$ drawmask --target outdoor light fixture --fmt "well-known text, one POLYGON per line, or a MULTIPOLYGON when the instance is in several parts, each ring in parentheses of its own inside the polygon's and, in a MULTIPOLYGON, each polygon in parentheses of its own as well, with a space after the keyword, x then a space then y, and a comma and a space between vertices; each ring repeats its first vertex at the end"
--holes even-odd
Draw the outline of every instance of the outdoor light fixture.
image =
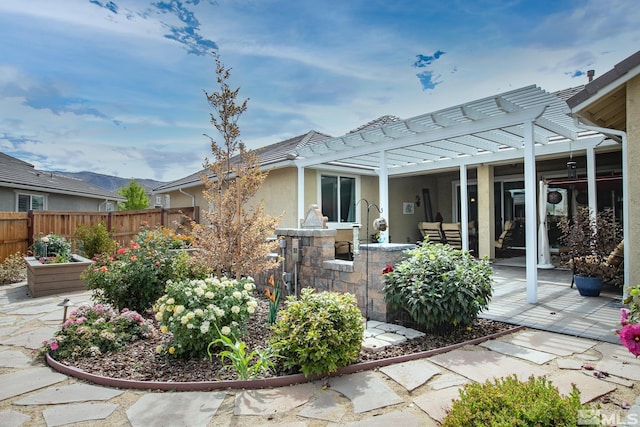
POLYGON ((571 160, 567 163, 567 177, 570 179, 576 179, 577 175, 577 164, 575 161, 571 160))
POLYGON ((67 317, 67 313, 68 307, 73 306, 73 303, 69 301, 71 300, 69 298, 65 298, 61 303, 57 304, 57 306, 62 307, 64 307, 63 318, 62 322, 64 323, 65 322, 67 317))

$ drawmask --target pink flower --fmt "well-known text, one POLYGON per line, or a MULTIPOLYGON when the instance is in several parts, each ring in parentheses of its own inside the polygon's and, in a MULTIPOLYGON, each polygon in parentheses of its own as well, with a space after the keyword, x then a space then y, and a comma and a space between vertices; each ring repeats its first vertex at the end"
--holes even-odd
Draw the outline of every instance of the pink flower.
POLYGON ((623 345, 636 357, 640 355, 640 324, 626 324, 620 332, 620 340, 623 345))
POLYGON ((624 326, 628 324, 629 314, 630 313, 629 309, 625 308, 621 308, 620 319, 621 325, 624 326))
POLYGON ((87 318, 83 316, 81 317, 80 317, 76 319, 76 323, 79 324, 83 322, 88 319, 87 318))
POLYGON ((125 248, 120 248, 117 250, 117 254, 119 255, 123 254, 128 250, 125 248))
POLYGON ((56 351, 59 347, 57 342, 56 341, 52 341, 50 344, 50 346, 51 350, 56 351))
POLYGON ((130 259, 132 262, 136 261, 137 257, 134 255, 130 257, 130 259))

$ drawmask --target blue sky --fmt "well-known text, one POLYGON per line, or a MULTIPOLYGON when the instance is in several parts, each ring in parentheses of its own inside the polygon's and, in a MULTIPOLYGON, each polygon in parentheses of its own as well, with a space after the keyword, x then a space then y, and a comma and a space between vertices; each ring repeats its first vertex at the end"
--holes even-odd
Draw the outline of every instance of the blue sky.
POLYGON ((314 130, 337 137, 385 114, 407 118, 533 84, 550 92, 587 83, 586 70, 595 68, 597 77, 640 47, 640 10, 633 0, 451 0, 447 1, 309 0, 110 0, 0 0, 0 151, 29 162, 43 170, 90 171, 128 178, 150 178, 169 182, 198 171, 211 151, 205 133, 219 139, 208 118, 211 111, 203 91, 216 91, 214 50, 232 71, 231 87, 240 87, 240 98, 249 98, 248 109, 239 122, 244 143, 252 149, 314 130))

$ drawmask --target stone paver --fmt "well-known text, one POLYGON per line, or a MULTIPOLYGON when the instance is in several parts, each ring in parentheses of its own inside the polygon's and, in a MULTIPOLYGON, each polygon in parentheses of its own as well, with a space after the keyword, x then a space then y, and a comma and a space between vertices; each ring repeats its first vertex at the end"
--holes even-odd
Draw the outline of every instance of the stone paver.
POLYGON ((297 415, 308 418, 323 420, 335 423, 339 423, 340 421, 349 410, 349 405, 345 400, 345 398, 335 391, 331 390, 322 390, 318 392, 316 399, 308 403, 297 415))
POLYGON ((541 365, 542 365, 552 360, 557 356, 551 354, 516 345, 509 342, 505 342, 496 340, 487 340, 479 345, 483 347, 509 356, 513 356, 522 359, 541 365))
POLYGON ((565 335, 560 335, 544 331, 532 330, 528 330, 513 335, 505 340, 512 344, 521 346, 536 350, 542 351, 560 356, 569 356, 575 353, 583 353, 598 343, 594 341, 565 335))
POLYGON ((586 364, 582 360, 574 358, 559 358, 561 359, 557 359, 557 362, 558 368, 565 370, 581 370, 584 364, 586 364))
POLYGON ((463 385, 469 382, 469 380, 461 375, 450 373, 443 373, 443 374, 436 377, 436 378, 429 382, 429 387, 434 390, 437 390, 463 385))
POLYGON ((498 378, 513 375, 515 374, 519 379, 525 381, 530 375, 540 376, 548 374, 548 370, 527 363, 489 350, 482 350, 476 347, 475 350, 458 349, 428 358, 434 363, 457 373, 465 377, 477 382, 483 383, 494 378, 498 378))
POLYGON ((289 411, 302 405, 308 402, 318 390, 320 386, 310 383, 306 383, 287 387, 282 387, 275 389, 247 390, 238 391, 235 397, 235 402, 234 415, 269 415, 289 411))
POLYGON ((378 376, 374 372, 366 371, 340 377, 332 378, 329 381, 331 389, 339 392, 352 401, 354 413, 357 414, 380 408, 397 404, 405 401, 399 396, 378 376))
POLYGON ((389 413, 372 417, 364 420, 345 423, 341 426, 348 427, 387 427, 391 426, 414 427, 420 427, 424 425, 421 418, 408 412, 399 411, 389 413))
POLYGON ((0 376, 0 400, 2 400, 36 390, 68 379, 65 375, 55 372, 48 368, 42 367, 37 367, 18 371, 6 374, 0 376))
POLYGON ((39 328, 27 327, 22 328, 18 331, 16 331, 9 337, 4 337, 0 342, 0 344, 5 345, 19 346, 31 349, 37 349, 41 347, 43 341, 52 337, 53 335, 59 328, 51 326, 49 327, 44 326, 39 328))
POLYGON ((602 359, 595 364, 595 370, 603 371, 616 376, 636 381, 640 381, 640 360, 634 357, 624 346, 607 343, 600 343, 594 349, 602 354, 602 359))
POLYGON ((426 392, 414 398, 413 402, 433 419, 439 422, 443 420, 446 415, 447 411, 451 409, 452 401, 459 398, 459 387, 450 387, 439 390, 426 392))
POLYGON ((375 352, 385 348, 391 345, 388 341, 384 341, 373 337, 363 339, 362 348, 367 351, 375 352))
POLYGON ((427 360, 422 359, 381 367, 379 370, 399 384, 403 386, 408 391, 412 391, 424 384, 434 376, 440 373, 441 369, 427 360))
POLYGON ((566 371, 558 375, 551 375, 548 378, 558 389, 561 394, 568 395, 572 390, 572 384, 575 384, 580 392, 581 403, 587 403, 599 397, 616 389, 616 385, 597 379, 592 376, 588 376, 581 372, 573 371, 566 371))
POLYGON ((5 351, 0 351, 0 367, 15 368, 26 368, 30 367, 32 363, 32 359, 24 354, 23 352, 16 350, 7 350, 5 351))
POLYGON ((68 386, 52 387, 38 393, 13 402, 14 405, 45 405, 77 402, 98 401, 105 401, 115 397, 121 395, 124 391, 87 384, 73 384, 68 386))
POLYGON ((43 415, 48 427, 52 427, 95 420, 99 420, 106 419, 118 406, 117 404, 103 403, 98 404, 86 403, 81 404, 65 405, 58 405, 44 410, 43 415))
POLYGON ((189 427, 205 427, 221 405, 226 395, 224 392, 180 392, 176 393, 149 393, 144 395, 125 412, 133 427, 146 427, 150 426, 159 427, 176 427, 180 426, 189 427))
POLYGON ((407 338, 404 336, 396 334, 396 333, 387 332, 383 334, 381 334, 376 336, 375 339, 386 342, 392 345, 398 345, 407 341, 407 338))
POLYGON ((30 419, 30 417, 19 412, 11 410, 7 411, 0 411, 0 426, 5 427, 18 427, 30 419))

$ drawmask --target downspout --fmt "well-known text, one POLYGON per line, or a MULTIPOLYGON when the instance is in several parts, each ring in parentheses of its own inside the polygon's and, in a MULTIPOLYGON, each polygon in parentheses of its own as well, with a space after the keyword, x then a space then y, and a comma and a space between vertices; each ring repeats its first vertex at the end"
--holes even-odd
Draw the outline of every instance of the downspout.
POLYGON ((178 190, 180 193, 185 195, 191 198, 192 200, 192 207, 195 207, 195 196, 185 192, 185 191, 182 190, 182 188, 179 188, 178 190))
MULTIPOLYGON (((577 127, 606 134, 620 136, 622 141, 622 172, 623 194, 623 238, 625 242, 625 246, 629 244, 629 217, 628 212, 629 192, 628 160, 626 151, 627 149, 627 135, 624 131, 600 127, 588 125, 580 122, 578 117, 574 116, 574 122, 577 127)), ((623 261, 624 278, 623 293, 623 299, 627 297, 625 287, 630 285, 629 281, 630 257, 628 256, 624 256, 623 261)))

